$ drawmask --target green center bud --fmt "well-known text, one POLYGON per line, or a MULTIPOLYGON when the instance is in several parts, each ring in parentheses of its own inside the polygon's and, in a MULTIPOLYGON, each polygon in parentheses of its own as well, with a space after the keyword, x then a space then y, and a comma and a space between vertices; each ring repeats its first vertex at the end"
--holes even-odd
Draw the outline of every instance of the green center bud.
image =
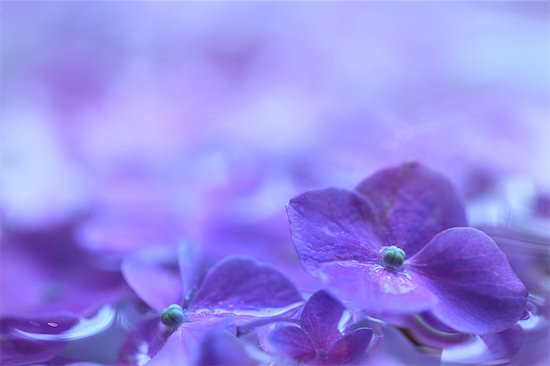
POLYGON ((187 318, 187 312, 180 305, 176 304, 172 304, 162 311, 161 316, 161 320, 163 324, 169 327, 176 327, 183 323, 187 318))
POLYGON ((406 257, 405 252, 401 249, 395 246, 389 246, 383 250, 382 262, 385 267, 393 269, 399 269, 403 264, 406 257))

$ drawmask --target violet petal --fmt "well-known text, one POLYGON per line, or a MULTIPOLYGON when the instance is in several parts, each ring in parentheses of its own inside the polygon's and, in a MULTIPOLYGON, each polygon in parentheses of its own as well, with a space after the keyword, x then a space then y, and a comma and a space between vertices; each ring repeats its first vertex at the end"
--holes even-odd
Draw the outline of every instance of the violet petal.
POLYGON ((432 293, 419 281, 415 273, 399 273, 385 268, 377 264, 366 264, 355 262, 338 262, 324 265, 321 270, 324 280, 337 295, 344 301, 352 301, 360 308, 368 311, 374 315, 386 312, 397 313, 414 313, 429 309, 437 301, 432 293))
POLYGON ((182 291, 183 297, 186 302, 189 301, 192 294, 198 287, 203 275, 203 258, 200 249, 188 242, 185 242, 178 247, 178 260, 182 286, 182 291))
POLYGON ((341 335, 338 329, 338 325, 346 309, 343 304, 327 292, 322 290, 312 295, 305 304, 301 316, 302 328, 309 336, 314 345, 318 348, 328 350, 330 347, 341 335))
POLYGON ((211 309, 228 309, 255 310, 265 308, 275 308, 287 306, 302 300, 300 295, 290 280, 273 268, 244 257, 231 257, 220 262, 210 269, 189 307, 192 310, 204 308, 211 309))
POLYGON ((306 362, 312 360, 316 357, 316 351, 307 334, 301 328, 293 326, 284 326, 276 329, 269 334, 270 343, 276 348, 278 352, 287 357, 299 361, 306 362))
POLYGON ((136 293, 141 299, 154 309, 159 312, 163 310, 171 304, 177 304, 181 302, 182 296, 182 286, 180 277, 177 271, 173 271, 157 263, 149 262, 142 258, 127 257, 122 264, 122 272, 128 284, 136 293))
POLYGON ((330 188, 321 190, 307 192, 290 200, 287 209, 294 245, 302 263, 308 271, 313 272, 324 263, 342 260, 363 260, 376 256, 381 245, 379 242, 375 231, 376 225, 372 209, 367 201, 357 193, 342 189, 330 188))
POLYGON ((467 225, 464 207, 452 186, 446 178, 418 163, 407 163, 394 168, 384 169, 371 176, 359 184, 356 189, 366 196, 376 211, 381 227, 380 235, 384 245, 395 245, 404 250, 409 257, 415 254, 437 234, 447 228, 467 225))
POLYGON ((527 299, 527 290, 511 268, 505 256, 492 239, 481 231, 471 228, 451 228, 437 235, 408 263, 408 268, 419 275, 426 286, 438 297, 439 301, 434 305, 433 312, 440 320, 452 328, 465 333, 483 334, 498 332, 508 328, 520 318, 525 308, 527 299))
POLYGON ((181 326, 172 334, 166 339, 166 341, 162 347, 152 358, 147 364, 148 366, 183 365, 189 365, 196 356, 195 352, 198 348, 200 342, 183 326, 181 326))
POLYGON ((203 339, 200 346, 200 351, 197 364, 199 365, 218 366, 227 366, 231 365, 240 366, 255 365, 257 364, 246 352, 243 342, 226 330, 217 330, 208 333, 203 339))
POLYGON ((358 359, 366 350, 372 338, 373 334, 372 329, 362 328, 355 330, 349 334, 345 335, 335 342, 328 352, 328 360, 330 364, 348 364, 358 359))

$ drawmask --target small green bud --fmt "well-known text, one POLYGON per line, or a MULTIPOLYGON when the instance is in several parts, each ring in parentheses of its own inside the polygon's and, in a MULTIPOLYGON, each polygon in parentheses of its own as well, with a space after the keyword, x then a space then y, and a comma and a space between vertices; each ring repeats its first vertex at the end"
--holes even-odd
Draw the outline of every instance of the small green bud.
POLYGON ((163 324, 169 327, 176 327, 182 324, 187 318, 187 312, 180 305, 176 304, 172 304, 162 311, 161 316, 161 320, 163 324))
POLYGON ((395 269, 399 269, 403 264, 406 257, 405 252, 401 249, 395 246, 389 246, 383 250, 382 261, 383 265, 388 268, 395 269))

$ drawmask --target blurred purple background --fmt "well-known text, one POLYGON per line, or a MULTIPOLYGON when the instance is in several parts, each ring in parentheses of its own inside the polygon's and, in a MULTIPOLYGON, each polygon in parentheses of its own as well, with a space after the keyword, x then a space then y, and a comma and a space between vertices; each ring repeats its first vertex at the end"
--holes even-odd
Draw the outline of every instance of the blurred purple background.
MULTIPOLYGON (((304 190, 331 185, 349 187, 382 167, 416 159, 450 177, 467 199, 470 222, 509 239, 509 230, 539 238, 539 246, 519 249, 520 258, 548 255, 550 171, 549 7, 547 2, 290 2, 274 3, 252 2, 6 2, 1 5, 1 132, 2 176, 1 195, 3 252, 2 305, 10 315, 24 297, 34 299, 22 311, 43 310, 52 292, 44 296, 32 279, 52 275, 54 291, 69 274, 80 287, 91 283, 78 261, 69 266, 63 256, 52 255, 70 240, 71 249, 93 254, 92 263, 83 264, 116 276, 121 258, 145 249, 176 246, 184 239, 197 243, 212 255, 245 254, 276 264, 289 276, 300 271, 288 232, 284 203, 304 190), (29 283, 30 295, 10 284, 18 269, 29 283), (41 242, 44 253, 37 255, 36 242, 41 242), (35 257, 26 254, 28 242, 35 257), (15 271, 7 263, 18 263, 15 271)), ((517 272, 526 271, 523 281, 533 280, 530 288, 548 292, 548 268, 517 264, 517 272)), ((299 289, 310 289, 308 279, 296 279, 299 289)), ((502 245, 517 254, 517 241, 502 245)))
POLYGON ((384 165, 418 159, 460 181, 474 168, 501 175, 519 175, 544 188, 549 187, 548 32, 547 2, 502 2, 282 3, 22 2, 3 3, 2 50, 2 125, 3 184, 2 204, 8 224, 30 226, 50 224, 110 200, 118 188, 130 195, 146 183, 149 200, 170 200, 172 209, 196 219, 208 207, 202 194, 232 186, 236 194, 266 188, 265 197, 249 195, 263 202, 257 209, 281 210, 285 201, 304 187, 355 182, 384 165))

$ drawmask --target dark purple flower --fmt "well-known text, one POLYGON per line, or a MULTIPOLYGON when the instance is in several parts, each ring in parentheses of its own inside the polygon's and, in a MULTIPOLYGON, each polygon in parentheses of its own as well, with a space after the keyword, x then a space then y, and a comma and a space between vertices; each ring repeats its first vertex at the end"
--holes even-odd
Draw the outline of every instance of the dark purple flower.
MULTIPOLYGON (((208 329, 228 326, 231 319, 249 313, 263 316, 265 310, 283 308, 302 301, 300 294, 289 280, 273 268, 244 257, 230 257, 216 264, 201 279, 200 270, 197 266, 197 258, 186 247, 182 247, 179 257, 180 273, 172 269, 149 263, 143 257, 128 258, 123 265, 123 272, 129 284, 144 301, 161 315, 152 320, 144 331, 140 331, 146 338, 150 338, 147 347, 143 348, 139 340, 136 348, 141 348, 138 355, 125 355, 124 358, 136 362, 139 357, 153 357, 153 361, 159 364, 189 363, 197 357, 198 343, 208 329)), ((125 353, 129 354, 136 351, 125 349, 125 353)))
POLYGON ((372 330, 365 328, 354 329, 342 334, 339 329, 340 322, 344 317, 346 309, 343 304, 327 292, 322 290, 312 295, 304 306, 300 317, 299 326, 283 326, 275 329, 269 336, 270 342, 277 351, 284 356, 299 362, 322 364, 346 364, 355 361, 364 353, 370 342, 373 334, 372 330))
POLYGON ((519 319, 525 309, 527 290, 512 270, 505 256, 492 239, 479 230, 468 228, 463 207, 452 186, 444 177, 417 163, 408 163, 395 168, 385 169, 364 180, 354 191, 332 188, 308 192, 291 200, 287 207, 294 245, 303 264, 310 273, 326 280, 343 299, 351 299, 374 315, 386 313, 414 313, 429 309, 445 324, 460 332, 482 334, 503 331, 519 319))

